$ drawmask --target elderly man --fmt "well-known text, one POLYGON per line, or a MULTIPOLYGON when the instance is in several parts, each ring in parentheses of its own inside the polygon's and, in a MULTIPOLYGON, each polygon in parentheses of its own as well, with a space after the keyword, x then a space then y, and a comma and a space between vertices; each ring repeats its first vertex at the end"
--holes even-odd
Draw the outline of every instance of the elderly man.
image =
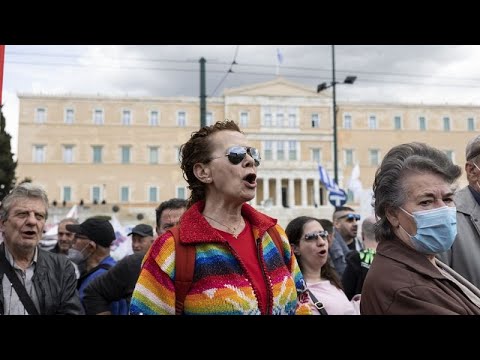
POLYGON ((455 193, 455 200, 457 220, 457 236, 450 250, 437 256, 444 262, 472 283, 478 288, 480 288, 480 266, 478 260, 480 257, 480 134, 469 141, 466 147, 466 156, 465 171, 468 181, 468 185, 455 193))
MULTIPOLYGON (((137 252, 124 258, 114 267, 104 275, 96 279, 86 287, 83 300, 87 313, 92 315, 96 314, 109 315, 111 314, 108 308, 109 302, 121 299, 125 299, 129 302, 131 297, 141 270, 141 264, 147 249, 144 251, 137 252)), ((162 202, 156 210, 156 226, 157 234, 161 235, 173 226, 177 225, 187 206, 186 200, 175 198, 162 202)), ((135 235, 135 229, 138 225, 132 231, 135 235)))
POLYGON ((141 252, 145 253, 150 247, 154 240, 153 235, 153 229, 150 225, 144 224, 137 224, 127 236, 132 236, 132 249, 134 253, 141 252))
POLYGON ((54 253, 65 254, 63 255, 68 255, 70 249, 71 249, 74 242, 74 233, 70 232, 66 229, 66 224, 78 224, 77 220, 73 218, 66 218, 62 220, 58 225, 57 236, 58 238, 57 243, 54 248, 50 251, 54 253))
POLYGON ((0 248, 0 276, 2 285, 0 289, 0 313, 8 315, 29 315, 80 314, 84 313, 76 287, 77 283, 74 268, 66 256, 60 256, 41 249, 38 245, 41 238, 48 214, 48 197, 44 190, 37 186, 30 183, 23 183, 16 187, 3 199, 0 209, 0 230, 3 234, 4 241, 0 248))

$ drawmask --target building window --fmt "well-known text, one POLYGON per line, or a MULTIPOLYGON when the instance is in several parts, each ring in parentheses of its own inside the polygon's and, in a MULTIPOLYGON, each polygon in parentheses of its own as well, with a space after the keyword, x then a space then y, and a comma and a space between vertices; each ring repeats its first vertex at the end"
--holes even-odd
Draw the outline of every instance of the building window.
POLYGON ((289 151, 289 160, 297 160, 297 142, 295 141, 288 141, 289 151))
POLYGON ((175 156, 175 163, 176 163, 180 164, 180 160, 181 156, 180 151, 180 147, 176 146, 175 148, 174 146, 175 156))
POLYGON ((72 109, 66 109, 65 112, 65 116, 64 120, 65 124, 73 124, 74 122, 74 110, 72 109))
POLYGON ((284 142, 282 141, 277 141, 277 160, 285 160, 284 142))
POLYGON ((292 113, 288 115, 288 122, 290 123, 287 125, 291 128, 295 128, 296 126, 296 114, 292 114, 292 113))
POLYGON ((319 114, 315 114, 317 113, 311 115, 311 127, 314 128, 318 128, 320 127, 320 123, 319 114))
POLYGON ((103 161, 102 157, 102 153, 103 147, 101 146, 92 146, 93 154, 93 163, 102 163, 103 161))
POLYGON ((248 127, 248 113, 246 112, 241 112, 240 117, 240 126, 243 128, 248 127))
POLYGON ((450 131, 450 118, 448 117, 443 117, 443 127, 444 131, 450 131))
POLYGON ((176 190, 176 197, 180 199, 186 199, 186 191, 185 187, 177 187, 176 190))
POLYGON ((149 199, 148 197, 149 202, 158 202, 158 187, 154 186, 150 186, 149 189, 149 199))
POLYGON ((158 126, 159 124, 159 120, 158 111, 150 111, 149 120, 149 125, 152 126, 158 126))
POLYGON ((272 114, 270 113, 266 113, 264 116, 264 123, 265 127, 272 127, 272 114))
POLYGON ((213 116, 212 112, 207 112, 206 115, 206 125, 208 126, 213 125, 213 116))
POLYGON ((475 121, 473 117, 467 119, 467 125, 468 131, 475 131, 475 121))
POLYGON ((346 149, 344 153, 345 155, 345 165, 349 166, 353 166, 353 150, 351 149, 346 149))
POLYGON ((276 116, 276 126, 279 127, 285 127, 284 120, 284 114, 282 113, 277 113, 276 116))
POLYGON ((73 163, 73 145, 64 145, 63 148, 63 159, 64 163, 73 163))
POLYGON ((121 163, 124 164, 129 164, 131 160, 131 147, 129 146, 121 146, 121 163))
POLYGON ((274 153, 272 152, 273 146, 273 141, 265 141, 264 156, 265 160, 272 160, 273 158, 272 154, 274 153))
POLYGON ((352 116, 348 114, 346 114, 344 115, 343 128, 346 129, 352 129, 352 116))
POLYGON ((63 189, 63 201, 67 202, 71 202, 72 201, 71 194, 71 187, 69 186, 64 186, 63 189))
POLYGON ((374 166, 378 166, 379 164, 379 150, 377 149, 370 149, 369 152, 370 165, 374 166))
POLYGON ((401 121, 401 117, 399 116, 395 116, 394 119, 394 129, 397 130, 401 130, 402 126, 401 121))
POLYGON ((185 127, 186 125, 186 113, 183 111, 181 111, 177 113, 177 126, 181 127, 185 127))
POLYGON ((131 111, 129 110, 123 110, 122 113, 122 125, 126 126, 130 126, 131 124, 131 111))
POLYGON ((419 130, 424 131, 426 130, 426 118, 422 116, 421 115, 418 119, 419 126, 419 130))
POLYGON ((120 189, 120 201, 123 202, 128 202, 129 200, 129 187, 127 186, 122 186, 120 189))
POLYGON ((103 125, 104 121, 104 115, 103 110, 100 109, 96 109, 94 112, 94 124, 97 125, 103 125))
POLYGON ((377 129, 377 119, 375 115, 370 115, 369 118, 369 129, 377 129))
POLYGON ((101 199, 101 188, 98 186, 93 186, 92 188, 91 199, 92 203, 100 203, 101 199))
POLYGON ((451 161, 454 162, 454 151, 450 150, 445 150, 444 152, 451 161))
POLYGON ((36 163, 44 163, 45 161, 45 145, 34 145, 33 150, 33 161, 36 163))
POLYGON ((159 159, 158 152, 158 147, 149 147, 149 163, 152 164, 158 164, 159 159))
POLYGON ((35 122, 38 124, 42 124, 46 122, 46 109, 44 108, 38 108, 36 109, 35 118, 35 122))
POLYGON ((319 148, 315 148, 313 149, 312 150, 312 161, 319 163, 321 163, 321 150, 319 148))

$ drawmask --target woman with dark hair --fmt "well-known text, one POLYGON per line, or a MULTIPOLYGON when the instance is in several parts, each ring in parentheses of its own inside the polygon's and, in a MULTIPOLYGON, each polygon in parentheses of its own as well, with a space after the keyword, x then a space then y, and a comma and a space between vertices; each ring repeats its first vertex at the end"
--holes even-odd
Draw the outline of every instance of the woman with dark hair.
POLYGON ((340 279, 328 261, 328 232, 324 230, 318 219, 306 216, 302 216, 294 219, 288 224, 285 231, 289 240, 310 293, 310 305, 314 314, 343 315, 353 315, 358 314, 352 302, 350 302, 343 291, 340 279), (324 307, 325 313, 319 309, 322 305, 324 307), (313 304, 317 301, 317 307, 313 304))
POLYGON ((461 168, 453 163, 445 153, 426 144, 413 142, 396 146, 387 153, 376 173, 373 187, 375 206, 375 213, 378 219, 375 234, 378 243, 376 254, 365 280, 362 290, 362 300, 360 306, 362 314, 480 314, 480 291, 465 279, 435 257, 452 246, 457 232, 456 223, 456 211, 453 197, 455 189, 453 185, 461 173, 461 168))
MULTIPOLYGON (((246 203, 254 198, 256 189, 257 168, 260 164, 260 155, 258 150, 250 145, 246 137, 233 121, 224 121, 207 126, 192 134, 190 139, 181 147, 181 168, 191 191, 187 210, 183 215, 178 226, 180 243, 186 246, 195 246, 195 256, 193 280, 183 303, 183 314, 310 314, 304 281, 283 229, 277 224, 277 220, 257 211, 246 203), (281 243, 281 249, 277 247, 270 233, 281 243)), ((133 294, 130 310, 131 314, 175 314, 176 301, 175 280, 175 239, 171 231, 167 232, 156 240, 145 257, 140 275, 133 294)))

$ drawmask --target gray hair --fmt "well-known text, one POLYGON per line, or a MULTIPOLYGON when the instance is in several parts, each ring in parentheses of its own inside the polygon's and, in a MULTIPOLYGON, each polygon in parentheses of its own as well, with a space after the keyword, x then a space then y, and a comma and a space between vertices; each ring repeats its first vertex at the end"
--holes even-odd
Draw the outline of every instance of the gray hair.
POLYGON ((60 227, 60 225, 65 223, 68 224, 79 224, 79 221, 77 219, 70 217, 69 218, 65 218, 61 220, 58 224, 60 227))
POLYGON ((37 198, 43 201, 46 210, 45 221, 48 217, 48 198, 47 194, 44 189, 37 185, 27 182, 25 182, 13 188, 12 190, 3 200, 0 207, 0 220, 7 220, 10 209, 16 200, 20 199, 31 198, 37 198))
POLYGON ((375 210, 375 214, 379 220, 375 228, 375 232, 377 241, 381 241, 385 239, 389 239, 393 237, 393 230, 386 217, 388 209, 397 209, 403 205, 407 199, 407 194, 403 184, 405 177, 413 173, 429 173, 438 175, 444 179, 447 183, 452 184, 461 176, 461 168, 453 163, 445 153, 424 143, 412 142, 413 143, 404 144, 393 147, 386 155, 376 172, 373 186, 375 210))

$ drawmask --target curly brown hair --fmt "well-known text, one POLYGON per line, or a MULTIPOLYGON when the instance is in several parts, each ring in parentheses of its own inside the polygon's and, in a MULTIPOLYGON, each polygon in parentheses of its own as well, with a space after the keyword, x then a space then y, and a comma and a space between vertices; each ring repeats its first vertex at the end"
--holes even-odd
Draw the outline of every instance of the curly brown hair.
POLYGON ((200 181, 195 175, 193 169, 195 164, 200 163, 208 163, 211 159, 211 155, 212 151, 210 137, 211 135, 220 131, 228 130, 243 133, 235 122, 230 120, 216 122, 214 125, 202 127, 200 130, 192 133, 190 139, 180 147, 181 161, 181 168, 183 172, 183 176, 189 185, 188 187, 191 191, 191 194, 188 200, 188 208, 196 202, 205 199, 205 184, 200 181))

